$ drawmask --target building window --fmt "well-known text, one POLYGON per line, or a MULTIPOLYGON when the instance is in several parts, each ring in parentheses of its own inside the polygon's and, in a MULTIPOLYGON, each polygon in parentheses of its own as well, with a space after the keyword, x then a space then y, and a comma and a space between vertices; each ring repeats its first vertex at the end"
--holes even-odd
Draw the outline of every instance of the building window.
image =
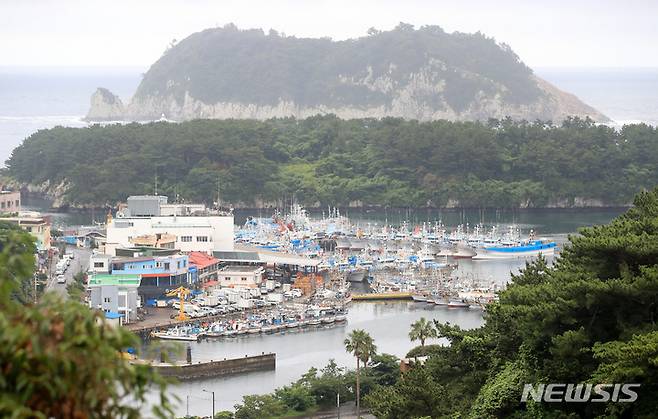
POLYGON ((94 262, 94 267, 97 268, 104 268, 104 262, 94 262))
POLYGON ((208 237, 206 236, 197 236, 196 239, 197 242, 208 242, 208 237))
POLYGON ((4 209, 5 207, 5 202, 1 202, 0 204, 0 208, 4 209))
POLYGON ((192 236, 181 236, 180 239, 181 242, 192 242, 192 236))
POLYGON ((20 204, 20 201, 18 200, 17 201, 16 199, 15 204, 17 208, 20 204))
POLYGON ((170 268, 170 264, 171 263, 168 262, 164 263, 164 268, 165 270, 169 270, 170 268))
POLYGON ((242 277, 241 280, 243 281, 247 281, 247 277, 242 277))
POLYGON ((105 303, 110 303, 111 301, 112 300, 108 297, 105 297, 104 300, 105 303))
POLYGON ((227 281, 230 281, 232 279, 229 277, 225 277, 226 282, 227 281))

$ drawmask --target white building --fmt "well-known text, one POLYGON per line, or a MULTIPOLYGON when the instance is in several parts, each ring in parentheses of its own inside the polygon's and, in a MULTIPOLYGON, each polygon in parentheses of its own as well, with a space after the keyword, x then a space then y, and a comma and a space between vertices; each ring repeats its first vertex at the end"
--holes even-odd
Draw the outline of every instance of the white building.
POLYGON ((242 287, 255 288, 260 286, 263 280, 264 269, 262 267, 246 266, 226 266, 218 271, 217 278, 219 285, 223 287, 242 287))
POLYGON ((108 220, 105 253, 115 255, 116 248, 133 246, 130 240, 140 236, 162 234, 170 234, 176 236, 175 248, 183 252, 197 251, 211 254, 216 250, 233 250, 234 219, 232 214, 225 214, 213 213, 201 205, 177 204, 167 204, 167 198, 162 196, 129 197, 128 202, 128 207, 118 213, 116 218, 108 220))

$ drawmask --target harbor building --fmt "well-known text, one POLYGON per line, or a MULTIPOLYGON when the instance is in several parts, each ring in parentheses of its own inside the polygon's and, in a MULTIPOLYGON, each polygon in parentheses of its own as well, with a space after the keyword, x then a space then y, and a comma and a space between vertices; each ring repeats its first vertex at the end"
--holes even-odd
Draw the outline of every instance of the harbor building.
POLYGON ((19 191, 10 191, 0 190, 0 214, 10 213, 19 213, 21 210, 21 197, 19 191))
POLYGON ((240 287, 255 288, 260 287, 261 283, 263 282, 265 270, 261 267, 251 266, 225 266, 219 270, 217 282, 222 287, 240 287))
POLYGON ((116 218, 108 217, 105 253, 116 256, 116 248, 133 246, 144 241, 144 236, 155 236, 163 243, 163 239, 173 235, 175 239, 165 243, 183 252, 202 252, 210 255, 215 250, 233 250, 233 214, 210 210, 201 204, 167 204, 167 196, 130 196, 127 201, 127 205, 117 212, 116 218))
POLYGON ((91 276, 87 285, 90 291, 90 308, 99 309, 105 312, 110 312, 122 314, 124 323, 129 323, 137 319, 138 299, 138 288, 140 285, 140 276, 131 274, 125 275, 96 274, 91 276))
POLYGON ((0 221, 4 221, 9 223, 16 224, 29 233, 35 238, 37 249, 39 251, 48 251, 51 246, 51 225, 50 218, 42 216, 39 212, 20 212, 12 216, 0 217, 0 221))

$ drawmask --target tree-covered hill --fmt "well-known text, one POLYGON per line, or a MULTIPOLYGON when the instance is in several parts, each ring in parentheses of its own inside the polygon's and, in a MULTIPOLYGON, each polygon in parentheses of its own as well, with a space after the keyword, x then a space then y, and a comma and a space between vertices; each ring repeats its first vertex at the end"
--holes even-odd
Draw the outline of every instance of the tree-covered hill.
MULTIPOLYGON (((600 121, 606 118, 572 96, 559 91, 535 75, 508 46, 482 34, 448 33, 437 26, 427 26, 416 29, 411 25, 401 24, 392 31, 370 30, 368 36, 342 41, 285 36, 274 31, 266 34, 261 30, 240 30, 233 25, 205 30, 191 35, 167 50, 145 75, 124 115, 125 120, 156 120, 163 115, 172 120, 203 118, 234 118, 305 117, 321 113, 333 113, 343 118, 378 117, 392 116, 423 120, 445 119, 462 120, 485 120, 489 117, 562 120, 567 115, 589 116, 600 121)), ((117 120, 117 106, 111 94, 100 89, 92 99, 91 120, 117 120)))
POLYGON ((628 125, 619 131, 579 119, 569 119, 561 125, 492 120, 487 123, 437 121, 421 122, 390 118, 381 119, 342 120, 332 116, 319 116, 306 119, 238 120, 197 120, 181 123, 120 124, 82 128, 56 128, 38 131, 16 148, 7 163, 9 175, 22 184, 40 185, 63 198, 64 203, 79 205, 105 205, 123 201, 129 194, 153 193, 154 175, 158 175, 160 193, 189 200, 213 202, 219 180, 223 202, 251 206, 280 202, 293 196, 305 205, 432 206, 493 207, 498 208, 629 204, 635 192, 658 185, 658 131, 647 125, 628 125))

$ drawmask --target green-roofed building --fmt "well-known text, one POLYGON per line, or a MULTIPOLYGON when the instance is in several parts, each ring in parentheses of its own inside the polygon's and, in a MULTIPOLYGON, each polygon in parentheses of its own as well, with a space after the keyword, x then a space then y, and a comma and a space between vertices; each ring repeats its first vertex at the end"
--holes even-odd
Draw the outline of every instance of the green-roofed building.
POLYGON ((136 320, 138 303, 138 290, 141 280, 141 275, 131 274, 94 274, 89 277, 88 286, 90 293, 90 304, 91 308, 99 309, 105 312, 116 312, 122 314, 126 323, 136 320))

